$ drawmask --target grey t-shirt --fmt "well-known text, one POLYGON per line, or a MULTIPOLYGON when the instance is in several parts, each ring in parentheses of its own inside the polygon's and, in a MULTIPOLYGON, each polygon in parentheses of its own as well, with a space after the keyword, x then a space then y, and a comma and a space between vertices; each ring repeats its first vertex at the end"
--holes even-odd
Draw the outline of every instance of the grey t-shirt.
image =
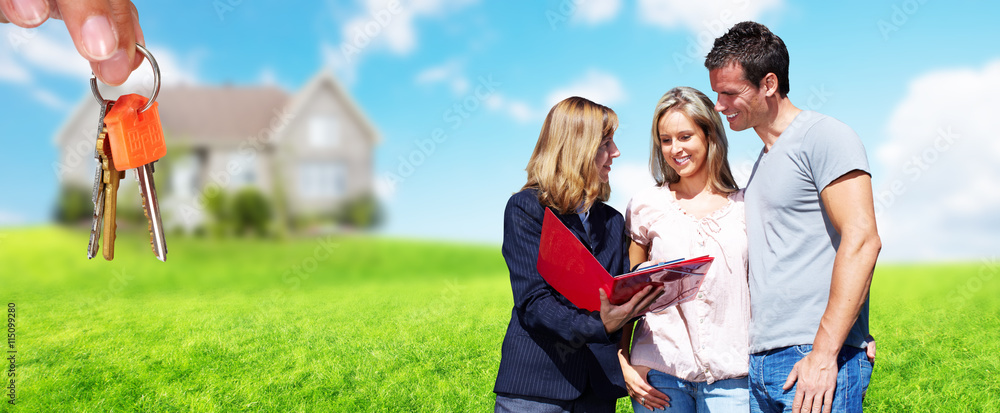
MULTIPOLYGON (((751 175, 745 194, 745 203, 749 252, 749 279, 751 299, 750 347, 752 353, 788 346, 813 343, 820 321, 828 302, 835 254, 840 242, 840 236, 833 227, 820 197, 820 192, 834 180, 853 170, 860 170, 870 174, 866 153, 860 138, 849 126, 831 117, 810 111, 803 111, 798 115, 767 152, 762 150, 751 175)), ((868 297, 844 344, 863 348, 868 333, 868 297)))

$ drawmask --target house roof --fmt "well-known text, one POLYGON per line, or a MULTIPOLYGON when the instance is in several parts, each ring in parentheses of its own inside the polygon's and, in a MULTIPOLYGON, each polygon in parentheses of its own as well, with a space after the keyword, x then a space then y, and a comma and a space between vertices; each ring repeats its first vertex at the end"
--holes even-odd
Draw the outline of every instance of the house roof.
POLYGON ((274 132, 268 130, 269 126, 289 100, 288 94, 279 88, 267 86, 257 87, 240 87, 232 86, 214 87, 179 86, 161 89, 158 99, 161 122, 165 132, 173 138, 184 140, 240 140, 259 135, 261 131, 274 132))
MULTIPOLYGON (((160 118, 165 134, 171 139, 190 142, 236 142, 260 135, 262 131, 280 138, 288 124, 279 120, 285 116, 297 117, 324 87, 328 87, 345 107, 348 114, 355 119, 368 139, 374 144, 381 140, 378 132, 350 95, 327 70, 321 70, 298 91, 292 94, 274 86, 224 86, 220 87, 189 85, 166 86, 161 89, 157 98, 160 118), (281 125, 278 130, 271 130, 276 125, 281 125)), ((88 118, 94 118, 96 134, 96 119, 98 106, 88 91, 77 105, 55 136, 54 141, 57 146, 63 146, 73 132, 69 128, 88 118)))
MULTIPOLYGON (((354 100, 328 70, 324 69, 318 72, 290 101, 286 109, 288 114, 296 118, 311 101, 323 86, 328 86, 345 106, 347 113, 355 119, 373 145, 379 143, 381 138, 373 124, 367 117, 354 100)), ((283 128, 274 132, 280 136, 283 132, 283 128)))

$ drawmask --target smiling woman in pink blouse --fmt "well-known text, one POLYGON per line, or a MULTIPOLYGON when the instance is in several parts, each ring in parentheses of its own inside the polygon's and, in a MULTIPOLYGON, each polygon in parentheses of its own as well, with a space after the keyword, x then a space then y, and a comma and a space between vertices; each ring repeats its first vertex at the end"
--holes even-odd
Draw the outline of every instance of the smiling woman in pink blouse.
POLYGON ((709 255, 716 257, 695 299, 657 313, 649 313, 635 325, 635 330, 625 327, 619 356, 628 390, 636 412, 664 409, 668 411, 689 412, 749 411, 748 362, 749 291, 747 281, 747 240, 742 190, 738 189, 726 158, 728 144, 720 117, 710 99, 694 88, 678 87, 667 92, 657 103, 652 130, 651 170, 657 186, 636 194, 630 202, 626 216, 626 227, 633 240, 629 252, 631 263, 655 262, 709 255))

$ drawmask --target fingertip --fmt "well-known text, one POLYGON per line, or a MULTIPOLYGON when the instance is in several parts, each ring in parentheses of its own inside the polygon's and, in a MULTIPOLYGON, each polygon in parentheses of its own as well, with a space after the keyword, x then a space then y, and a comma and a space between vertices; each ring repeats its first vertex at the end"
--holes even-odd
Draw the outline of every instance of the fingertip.
POLYGON ((15 25, 26 28, 33 28, 38 26, 44 22, 49 16, 50 11, 49 6, 49 2, 44 0, 28 0, 26 1, 14 1, 7 4, 3 11, 8 20, 15 25))
POLYGON ((793 387, 795 380, 790 376, 786 381, 782 387, 782 389, 786 391, 793 387))
POLYGON ((137 43, 143 46, 146 46, 144 39, 144 35, 139 21, 137 8, 130 2, 131 8, 132 19, 135 38, 137 43))
POLYGON ((87 18, 80 27, 79 40, 84 51, 92 61, 102 61, 110 59, 113 57, 118 47, 118 41, 108 17, 103 15, 94 15, 87 18))
POLYGON ((97 64, 97 69, 95 73, 100 80, 105 83, 112 86, 116 86, 120 85, 126 81, 131 71, 129 66, 127 53, 123 50, 118 50, 108 59, 97 64))
POLYGON ((134 71, 139 68, 144 60, 144 56, 140 53, 135 53, 133 59, 133 63, 130 71, 134 71))

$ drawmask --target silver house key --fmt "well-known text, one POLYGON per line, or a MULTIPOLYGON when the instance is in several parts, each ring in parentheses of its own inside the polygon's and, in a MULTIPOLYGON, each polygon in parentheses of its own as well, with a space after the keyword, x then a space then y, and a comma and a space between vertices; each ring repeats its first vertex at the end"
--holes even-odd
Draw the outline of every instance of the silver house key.
MULTIPOLYGON (((104 175, 109 172, 104 170, 104 164, 100 150, 95 148, 95 158, 98 163, 96 170, 93 191, 92 200, 94 207, 93 220, 88 247, 88 259, 94 258, 99 250, 99 241, 101 234, 104 213, 105 190, 104 175)), ((102 99, 103 103, 100 109, 97 131, 97 141, 100 145, 100 138, 105 126, 104 123, 104 117, 113 105, 112 101, 102 99)))
MULTIPOLYGON (((154 72, 154 82, 152 95, 146 100, 137 95, 123 95, 112 105, 106 106, 102 122, 108 137, 117 167, 133 168, 138 182, 144 215, 147 219, 151 246, 154 254, 161 262, 166 260, 167 249, 153 176, 155 159, 165 154, 156 108, 154 104, 160 88, 160 72, 155 59, 147 49, 136 43, 136 48, 150 63, 154 72), (126 129, 138 126, 136 119, 142 119, 143 113, 152 108, 153 118, 146 119, 155 119, 155 130, 160 131, 155 135, 142 135, 151 129, 138 129, 140 135, 129 135, 137 129, 126 129), (158 152, 141 152, 148 148, 131 146, 137 142, 145 142, 148 136, 156 136, 158 140, 158 152), (135 150, 139 150, 138 155, 149 158, 148 162, 134 167, 138 162, 134 162, 135 150), (140 140, 132 140, 134 136, 140 136, 140 140), (130 140, 126 143, 126 135, 130 140)), ((98 102, 106 102, 97 87, 96 76, 91 77, 91 89, 98 102)), ((96 218, 106 220, 110 218, 106 212, 103 217, 96 218)), ((105 224, 105 233, 109 226, 105 224)), ((109 173, 105 169, 102 173, 109 173)), ((92 234, 92 241, 96 237, 92 234)))

